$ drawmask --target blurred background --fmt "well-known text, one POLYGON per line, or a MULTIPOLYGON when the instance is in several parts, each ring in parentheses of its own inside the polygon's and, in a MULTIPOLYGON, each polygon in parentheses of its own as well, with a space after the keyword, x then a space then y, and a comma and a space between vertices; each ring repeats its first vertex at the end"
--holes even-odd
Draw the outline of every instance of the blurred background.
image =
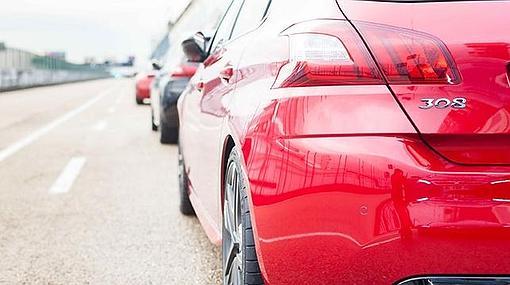
POLYGON ((178 122, 176 101, 198 66, 185 62, 180 43, 199 31, 213 32, 230 1, 223 0, 4 0, 0 9, 0 257, 0 284, 221 284, 221 263, 220 250, 210 243, 196 218, 182 216, 179 210, 178 173, 176 137, 178 122))
POLYGON ((99 78, 111 76, 131 76, 150 69, 150 63, 153 59, 164 64, 170 69, 180 62, 180 42, 199 30, 213 30, 221 17, 228 0, 114 0, 110 1, 94 0, 75 0, 71 1, 53 0, 11 0, 1 6, 0 14, 0 90, 10 90, 23 87, 99 78))

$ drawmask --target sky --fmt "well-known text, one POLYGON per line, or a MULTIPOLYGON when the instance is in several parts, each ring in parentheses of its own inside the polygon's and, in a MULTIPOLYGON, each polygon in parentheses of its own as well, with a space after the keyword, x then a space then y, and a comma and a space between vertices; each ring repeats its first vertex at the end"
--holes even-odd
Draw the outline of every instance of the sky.
POLYGON ((42 54, 48 51, 66 51, 68 60, 79 63, 83 61, 85 57, 94 57, 100 60, 107 58, 123 60, 130 55, 136 56, 139 62, 148 57, 154 44, 163 37, 168 21, 177 17, 189 0, 3 0, 2 7, 0 11, 0 42, 5 42, 8 47, 19 48, 42 54))

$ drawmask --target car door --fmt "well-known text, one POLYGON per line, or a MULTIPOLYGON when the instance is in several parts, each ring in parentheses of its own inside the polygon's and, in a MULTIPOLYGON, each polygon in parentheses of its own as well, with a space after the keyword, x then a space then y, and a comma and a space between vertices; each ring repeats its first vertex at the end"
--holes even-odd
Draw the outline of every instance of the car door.
MULTIPOLYGON (((225 105, 234 91, 236 69, 243 47, 242 42, 230 41, 232 31, 243 3, 243 0, 234 0, 230 5, 217 30, 211 44, 209 55, 197 72, 196 76, 190 82, 191 91, 185 96, 183 104, 183 124, 181 132, 181 148, 191 186, 191 198, 194 204, 196 212, 203 223, 216 226, 221 224, 220 216, 219 180, 219 169, 222 146, 220 135, 223 119, 226 114, 225 105)), ((219 228, 215 228, 215 233, 219 235, 219 228)))

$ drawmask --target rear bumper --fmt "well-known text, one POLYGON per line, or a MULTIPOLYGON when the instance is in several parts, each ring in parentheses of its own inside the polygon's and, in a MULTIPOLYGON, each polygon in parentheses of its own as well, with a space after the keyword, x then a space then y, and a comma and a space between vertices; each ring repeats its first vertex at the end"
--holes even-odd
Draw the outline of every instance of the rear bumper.
POLYGON ((510 167, 459 166, 446 161, 432 151, 416 137, 386 136, 369 136, 307 137, 270 140, 262 138, 251 142, 250 151, 245 150, 250 187, 256 243, 261 267, 267 284, 395 284, 415 276, 454 275, 458 276, 475 275, 486 276, 510 274, 510 167))
POLYGON ((150 97, 150 88, 148 85, 147 87, 143 86, 137 86, 136 89, 136 98, 140 100, 147 99, 151 98, 150 97))

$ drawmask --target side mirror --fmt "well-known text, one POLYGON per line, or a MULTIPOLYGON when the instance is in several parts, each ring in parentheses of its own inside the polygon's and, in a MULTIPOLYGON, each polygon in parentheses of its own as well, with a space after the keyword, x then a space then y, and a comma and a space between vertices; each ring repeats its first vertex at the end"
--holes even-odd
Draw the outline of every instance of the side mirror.
POLYGON ((153 59, 151 63, 154 70, 158 71, 162 69, 163 68, 163 64, 159 60, 153 59))
POLYGON ((207 37, 202 33, 198 31, 193 37, 189 38, 182 42, 182 47, 185 54, 189 62, 202 62, 206 59, 207 55, 207 44, 211 37, 207 37))

